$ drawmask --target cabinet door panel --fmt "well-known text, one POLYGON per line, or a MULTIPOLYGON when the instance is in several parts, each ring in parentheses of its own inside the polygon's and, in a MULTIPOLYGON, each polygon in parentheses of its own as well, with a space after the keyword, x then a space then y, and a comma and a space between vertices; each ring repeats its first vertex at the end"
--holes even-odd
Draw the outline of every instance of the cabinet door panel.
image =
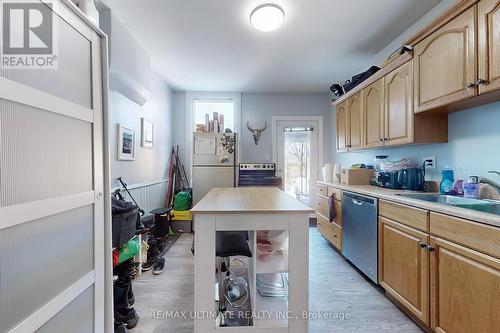
POLYGON ((441 239, 432 237, 431 244, 435 249, 431 258, 431 300, 432 328, 441 333, 467 333, 471 332, 500 333, 500 281, 500 260, 441 239))
POLYGON ((338 152, 342 152, 347 151, 347 114, 346 103, 342 103, 337 106, 336 115, 336 122, 337 136, 336 134, 337 150, 338 152))
POLYGON ((428 235, 419 231, 400 224, 380 216, 379 231, 379 281, 383 288, 403 305, 416 317, 428 326, 429 324, 429 281, 428 277, 429 269, 429 253, 425 247, 421 247, 420 244, 428 244, 428 235))
POLYGON ((479 86, 480 93, 483 93, 495 90, 500 89, 500 0, 481 0, 478 5, 478 26, 479 74, 479 78, 487 82, 479 86))
POLYGON ((363 101, 364 131, 364 148, 370 148, 383 146, 384 130, 384 81, 383 78, 363 90, 363 101))
POLYGON ((347 101, 348 125, 348 146, 349 150, 358 150, 363 148, 362 141, 362 98, 361 91, 347 101))
POLYGON ((476 83, 476 24, 475 20, 476 14, 476 6, 471 8, 435 32, 415 46, 414 50, 415 72, 415 111, 419 112, 463 100, 477 94, 475 86, 467 88, 468 83, 476 83))
POLYGON ((385 97, 385 133, 386 145, 399 145, 413 142, 413 123, 414 119, 413 110, 413 73, 412 62, 410 61, 404 65, 389 74, 385 78, 385 87, 384 91, 385 97))

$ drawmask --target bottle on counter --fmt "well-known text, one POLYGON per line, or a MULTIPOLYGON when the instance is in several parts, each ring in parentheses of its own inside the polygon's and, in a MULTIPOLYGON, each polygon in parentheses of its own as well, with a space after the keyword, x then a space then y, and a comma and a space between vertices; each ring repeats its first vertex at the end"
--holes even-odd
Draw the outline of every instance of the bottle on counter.
POLYGON ((464 198, 478 199, 479 195, 479 177, 475 176, 470 176, 472 177, 468 177, 467 181, 463 183, 464 198))
POLYGON ((453 195, 454 177, 454 172, 452 169, 446 168, 442 170, 442 179, 440 185, 440 190, 441 194, 448 195, 453 195))

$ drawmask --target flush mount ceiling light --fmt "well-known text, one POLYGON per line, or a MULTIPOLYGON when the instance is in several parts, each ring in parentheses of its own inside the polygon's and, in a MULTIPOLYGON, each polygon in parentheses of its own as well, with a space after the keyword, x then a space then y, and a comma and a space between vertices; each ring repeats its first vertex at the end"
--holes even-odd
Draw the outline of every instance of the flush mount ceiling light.
POLYGON ((279 6, 275 4, 271 3, 266 3, 261 5, 260 5, 253 10, 250 15, 250 21, 253 27, 258 30, 264 32, 269 32, 278 29, 282 24, 284 20, 285 16, 284 10, 279 6))

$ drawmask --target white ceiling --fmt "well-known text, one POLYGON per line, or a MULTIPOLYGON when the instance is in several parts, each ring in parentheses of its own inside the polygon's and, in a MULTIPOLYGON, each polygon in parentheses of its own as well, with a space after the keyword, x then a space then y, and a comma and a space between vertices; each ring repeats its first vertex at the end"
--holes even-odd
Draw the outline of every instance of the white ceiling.
POLYGON ((331 83, 341 81, 370 66, 370 58, 438 3, 440 0, 271 0, 283 7, 286 13, 285 24, 279 29, 270 33, 258 32, 249 25, 249 14, 253 8, 266 1, 257 0, 103 0, 126 24, 151 55, 153 67, 175 90, 267 92, 327 92, 331 83))

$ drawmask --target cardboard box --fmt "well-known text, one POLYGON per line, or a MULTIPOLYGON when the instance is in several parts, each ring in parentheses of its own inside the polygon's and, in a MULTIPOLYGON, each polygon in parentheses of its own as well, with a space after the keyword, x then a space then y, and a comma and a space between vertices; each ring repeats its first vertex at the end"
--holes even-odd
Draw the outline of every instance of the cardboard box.
POLYGON ((370 181, 374 174, 374 169, 342 169, 341 176, 341 185, 370 185, 370 181))

